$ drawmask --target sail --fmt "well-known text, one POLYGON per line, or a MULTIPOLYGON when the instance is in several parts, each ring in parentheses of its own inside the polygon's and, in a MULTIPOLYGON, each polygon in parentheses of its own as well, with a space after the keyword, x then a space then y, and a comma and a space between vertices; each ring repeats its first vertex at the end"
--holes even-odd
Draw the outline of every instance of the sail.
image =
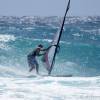
POLYGON ((69 9, 70 4, 70 0, 68 2, 68 3, 65 14, 63 20, 63 22, 62 22, 60 30, 56 33, 54 38, 51 43, 52 46, 51 47, 45 54, 43 58, 44 58, 44 63, 46 67, 47 71, 48 69, 48 74, 51 74, 52 69, 54 65, 56 55, 59 44, 62 33, 65 21, 66 15, 69 9), (55 45, 56 45, 56 46, 55 47, 55 45))

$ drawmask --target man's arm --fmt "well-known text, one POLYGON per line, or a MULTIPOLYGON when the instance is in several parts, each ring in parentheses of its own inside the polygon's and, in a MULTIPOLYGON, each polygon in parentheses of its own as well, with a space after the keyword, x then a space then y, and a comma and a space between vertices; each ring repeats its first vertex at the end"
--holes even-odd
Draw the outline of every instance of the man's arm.
MULTIPOLYGON (((52 46, 56 46, 58 45, 50 45, 48 48, 40 50, 42 51, 46 51, 49 50, 52 46)), ((58 47, 59 47, 60 46, 58 46, 58 47)))
POLYGON ((45 54, 47 50, 48 50, 53 46, 49 46, 49 47, 45 49, 42 49, 39 51, 43 53, 39 53, 38 56, 41 56, 45 54))
POLYGON ((47 47, 49 48, 43 49, 40 51, 45 51, 49 50, 52 46, 47 47))
MULTIPOLYGON (((41 51, 43 51, 43 53, 39 53, 38 56, 41 56, 45 54, 47 50, 48 50, 53 46, 58 46, 56 45, 50 45, 48 48, 40 50, 41 51)), ((59 44, 58 47, 60 48, 59 44)))
POLYGON ((38 56, 41 56, 45 54, 46 53, 39 53, 38 56))

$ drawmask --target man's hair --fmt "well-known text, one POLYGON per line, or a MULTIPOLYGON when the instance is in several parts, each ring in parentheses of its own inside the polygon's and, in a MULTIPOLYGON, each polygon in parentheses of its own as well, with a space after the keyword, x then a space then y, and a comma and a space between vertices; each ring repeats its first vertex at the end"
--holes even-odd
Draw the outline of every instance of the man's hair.
POLYGON ((40 44, 37 46, 43 48, 43 46, 44 45, 40 44))

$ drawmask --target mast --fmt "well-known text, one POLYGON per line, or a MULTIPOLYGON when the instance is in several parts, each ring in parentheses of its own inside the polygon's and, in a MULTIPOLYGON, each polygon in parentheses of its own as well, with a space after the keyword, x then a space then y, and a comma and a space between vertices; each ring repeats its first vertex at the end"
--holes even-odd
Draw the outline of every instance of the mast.
POLYGON ((53 58, 50 69, 48 73, 50 75, 53 68, 55 59, 57 52, 57 48, 58 48, 61 37, 63 30, 64 25, 67 13, 69 9, 70 5, 70 0, 69 0, 67 6, 63 20, 60 31, 59 33, 60 33, 58 40, 56 45, 57 45, 55 49, 54 55, 53 58))

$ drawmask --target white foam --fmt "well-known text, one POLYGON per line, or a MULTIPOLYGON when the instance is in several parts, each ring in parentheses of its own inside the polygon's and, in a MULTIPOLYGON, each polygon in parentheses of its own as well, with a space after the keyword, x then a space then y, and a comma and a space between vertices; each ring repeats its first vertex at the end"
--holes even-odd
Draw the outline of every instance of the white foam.
POLYGON ((25 71, 22 69, 24 72, 23 74, 21 70, 21 68, 19 71, 19 67, 15 66, 17 67, 8 66, 4 66, 0 65, 0 76, 5 77, 22 77, 28 75, 26 74, 30 74, 26 71, 25 71))
POLYGON ((48 42, 52 42, 52 40, 50 39, 34 39, 34 41, 39 41, 48 42))
POLYGON ((0 42, 4 42, 15 41, 15 39, 16 39, 14 35, 1 34, 0 35, 0 42))
POLYGON ((0 49, 2 49, 6 50, 10 49, 10 47, 3 43, 0 43, 0 49))
POLYGON ((78 36, 76 37, 82 36, 78 33, 76 33, 71 35, 76 36, 78 36))
POLYGON ((91 82, 97 81, 94 79, 96 78, 73 78, 75 77, 69 78, 61 78, 45 77, 39 77, 37 78, 0 78, 0 99, 3 100, 99 100, 100 98, 100 87, 95 86, 95 84, 91 86, 91 82), (87 81, 84 81, 86 80, 90 81, 89 87, 82 86, 78 85, 76 86, 72 85, 77 83, 75 82, 81 82, 81 81, 85 82, 86 85, 87 83, 87 81), (61 81, 66 82, 66 84, 62 84, 60 83, 61 81), (68 83, 69 85, 67 85, 68 83), (69 83, 70 81, 70 84, 69 83))
MULTIPOLYGON (((39 41, 51 43, 52 41, 52 39, 34 39, 34 41, 39 41)), ((71 44, 69 42, 61 41, 60 42, 60 43, 71 44)))

